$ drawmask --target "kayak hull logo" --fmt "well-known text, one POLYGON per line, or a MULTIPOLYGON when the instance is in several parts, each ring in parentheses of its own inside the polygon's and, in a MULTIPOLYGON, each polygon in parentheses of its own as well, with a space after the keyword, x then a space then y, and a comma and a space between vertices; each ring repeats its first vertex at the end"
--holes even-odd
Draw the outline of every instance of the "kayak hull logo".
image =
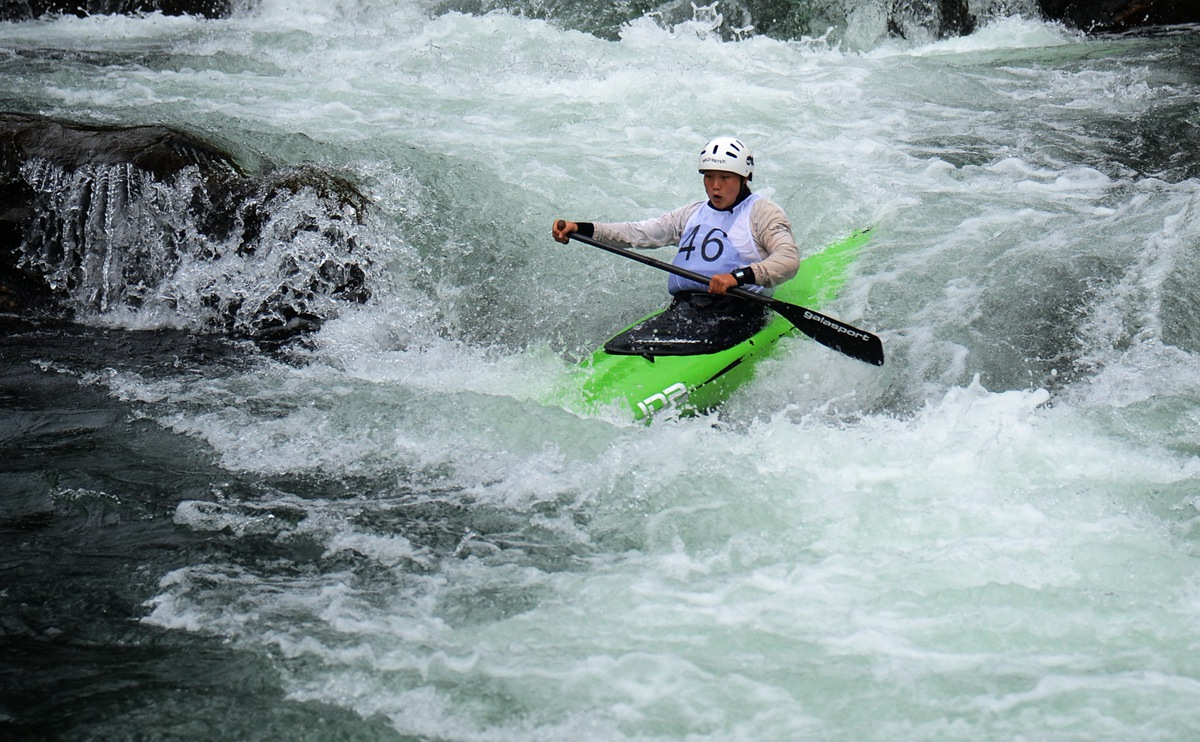
POLYGON ((682 383, 678 382, 666 388, 660 392, 656 393, 637 403, 638 408, 644 416, 649 416, 654 412, 676 404, 687 397, 688 392, 687 387, 682 383))

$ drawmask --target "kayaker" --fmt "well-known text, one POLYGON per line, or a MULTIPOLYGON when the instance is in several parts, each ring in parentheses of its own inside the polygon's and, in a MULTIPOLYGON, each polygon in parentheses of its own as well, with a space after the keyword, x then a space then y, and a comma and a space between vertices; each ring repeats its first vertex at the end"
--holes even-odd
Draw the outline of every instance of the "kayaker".
POLYGON ((767 291, 795 276, 799 265, 799 255, 788 218, 780 206, 750 190, 749 183, 753 179, 754 159, 751 149, 735 137, 720 137, 707 143, 699 155, 699 171, 702 175, 707 201, 696 201, 655 218, 633 222, 601 223, 555 220, 551 230, 554 240, 567 244, 572 233, 638 248, 680 245, 673 264, 711 277, 707 286, 673 275, 669 278, 668 289, 672 295, 701 290, 723 295, 732 286, 745 286, 750 290, 767 291))

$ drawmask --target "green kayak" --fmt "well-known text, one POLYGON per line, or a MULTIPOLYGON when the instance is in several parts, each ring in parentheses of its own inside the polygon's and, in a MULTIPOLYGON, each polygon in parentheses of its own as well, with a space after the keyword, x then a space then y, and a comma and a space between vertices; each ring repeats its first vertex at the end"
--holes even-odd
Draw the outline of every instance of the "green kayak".
MULTIPOLYGON (((706 411, 718 406, 754 375, 756 364, 772 352, 780 338, 795 333, 798 327, 782 314, 740 299, 699 294, 679 297, 669 307, 649 315, 617 335, 581 363, 578 393, 569 395, 567 406, 585 413, 608 409, 627 409, 637 421, 669 408, 685 412, 706 411), (713 313, 709 305, 719 302, 738 305, 713 313)), ((860 248, 872 238, 871 227, 854 233, 803 260, 796 277, 776 289, 774 300, 817 308, 834 299, 846 280, 848 271, 860 248)), ((822 323, 823 334, 852 333, 856 330, 801 307, 788 307, 805 313, 805 319, 822 323)), ((868 361, 882 364, 882 349, 868 361)), ((834 348, 835 342, 817 338, 834 348)))

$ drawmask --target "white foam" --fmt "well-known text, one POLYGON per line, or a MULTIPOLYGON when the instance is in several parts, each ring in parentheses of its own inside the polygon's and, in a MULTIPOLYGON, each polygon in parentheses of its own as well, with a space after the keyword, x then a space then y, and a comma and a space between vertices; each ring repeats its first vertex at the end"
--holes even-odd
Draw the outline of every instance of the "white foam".
MULTIPOLYGON (((188 31, 173 49, 195 73, 111 70, 101 82, 60 80, 49 107, 88 104, 115 118, 214 119, 269 144, 301 134, 314 148, 279 144, 281 157, 349 156, 394 238, 375 244, 373 301, 341 313, 312 338, 313 350, 286 363, 247 353, 244 367, 152 375, 119 370, 95 377, 145 418, 206 443, 237 484, 176 508, 177 527, 221 536, 198 562, 162 576, 146 622, 214 635, 279 661, 289 695, 387 716, 403 735, 480 740, 626 739, 983 738, 1071 728, 1081 737, 1178 736, 1198 698, 1185 660, 1195 641, 1195 364, 1189 350, 1165 344, 1158 310, 1171 272, 1188 266, 1195 184, 1149 181, 1095 161, 1094 143, 1038 138, 1069 114, 1103 122, 1158 99, 1120 63, 1092 63, 1075 36, 1035 21, 998 21, 966 39, 853 54, 818 42, 723 42, 639 22, 612 42, 505 14, 427 18, 380 4, 268 3, 227 23, 180 22, 188 31), (611 220, 651 215, 701 196, 690 154, 708 135, 734 130, 759 151, 755 186, 785 205, 806 251, 871 222, 880 228, 830 313, 883 334, 889 363, 872 368, 795 338, 719 414, 636 425, 577 417, 537 401, 571 368, 571 356, 664 301, 662 277, 583 247, 551 244, 547 226, 557 215, 611 220), (1044 347, 1030 342, 1046 316, 1084 316, 1044 347), (1033 280, 1094 263, 1096 284, 1033 280), (1048 347, 1063 372, 1030 378, 1048 347), (313 495, 331 482, 348 490, 342 499, 313 495)), ((66 36, 90 25, 65 22, 28 31, 66 36)), ((1088 41, 1119 57, 1132 42, 1088 41)))

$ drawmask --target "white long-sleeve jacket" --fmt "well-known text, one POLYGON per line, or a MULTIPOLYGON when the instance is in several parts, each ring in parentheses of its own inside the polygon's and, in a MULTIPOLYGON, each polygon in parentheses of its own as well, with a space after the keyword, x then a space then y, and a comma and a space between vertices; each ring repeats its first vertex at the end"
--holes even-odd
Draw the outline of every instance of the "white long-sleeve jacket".
MULTIPOLYGON (((761 260, 750 265, 754 275, 756 284, 770 288, 781 284, 795 276, 799 265, 799 252, 792 233, 790 222, 781 207, 768 199, 760 197, 751 207, 750 218, 751 233, 761 260)), ((636 248, 651 248, 677 244, 690 217, 705 201, 697 201, 654 218, 638 221, 611 223, 593 223, 594 237, 601 240, 616 242, 636 248)))

